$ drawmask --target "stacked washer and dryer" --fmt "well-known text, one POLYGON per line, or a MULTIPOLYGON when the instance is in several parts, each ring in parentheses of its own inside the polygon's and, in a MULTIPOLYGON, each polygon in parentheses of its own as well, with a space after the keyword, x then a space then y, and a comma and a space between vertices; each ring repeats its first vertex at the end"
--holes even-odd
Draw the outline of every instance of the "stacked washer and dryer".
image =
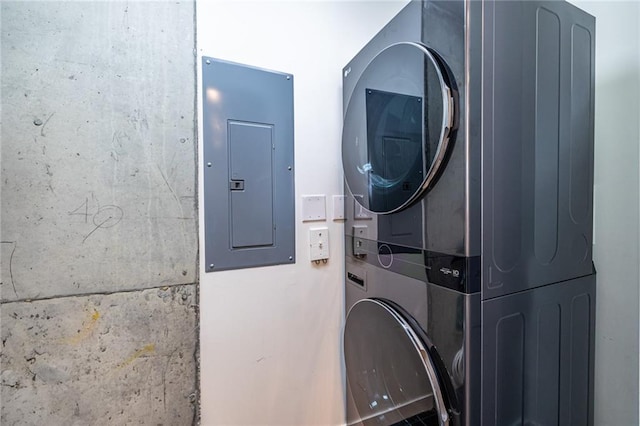
POLYGON ((346 247, 344 356, 347 380, 347 424, 384 425, 593 425, 595 274, 592 262, 594 73, 595 18, 564 1, 423 1, 411 2, 361 50, 343 70, 344 123, 342 147, 346 201, 345 243, 346 247))

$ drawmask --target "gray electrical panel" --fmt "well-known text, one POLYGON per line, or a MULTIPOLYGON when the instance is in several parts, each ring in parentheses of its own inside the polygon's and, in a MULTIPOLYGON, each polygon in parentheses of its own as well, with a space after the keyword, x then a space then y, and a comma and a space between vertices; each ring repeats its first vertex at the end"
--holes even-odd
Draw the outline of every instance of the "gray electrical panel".
POLYGON ((206 272, 290 263, 295 263, 294 148, 293 105, 293 75, 265 70, 203 56, 202 73, 203 82, 204 190, 205 247, 206 272))

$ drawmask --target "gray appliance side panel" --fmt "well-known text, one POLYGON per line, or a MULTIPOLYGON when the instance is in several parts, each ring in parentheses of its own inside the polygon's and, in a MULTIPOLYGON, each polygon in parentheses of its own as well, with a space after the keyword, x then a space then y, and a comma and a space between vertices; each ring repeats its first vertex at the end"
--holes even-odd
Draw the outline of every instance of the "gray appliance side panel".
POLYGON ((265 70, 211 58, 203 57, 202 69, 203 99, 203 130, 205 258, 207 272, 231 269, 295 263, 294 148, 293 95, 293 75, 265 70))
POLYGON ((584 277, 493 299, 482 301, 482 424, 493 425, 531 424, 551 426, 572 425, 593 425, 593 414, 596 282, 595 274, 584 277))
POLYGON ((513 2, 500 1, 484 3, 483 72, 482 214, 483 300, 589 274, 592 260, 594 61, 594 18, 565 2, 513 2))

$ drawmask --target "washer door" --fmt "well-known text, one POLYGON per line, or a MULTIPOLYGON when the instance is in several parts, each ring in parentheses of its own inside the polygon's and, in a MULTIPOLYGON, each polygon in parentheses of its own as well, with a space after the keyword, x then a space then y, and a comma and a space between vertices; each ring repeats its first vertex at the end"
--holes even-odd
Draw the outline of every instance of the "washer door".
POLYGON ((348 186, 357 201, 367 210, 378 213, 390 213, 401 210, 417 199, 434 181, 445 158, 450 138, 455 126, 455 93, 452 80, 442 60, 435 52, 420 44, 407 42, 393 45, 380 52, 368 65, 358 81, 350 98, 345 115, 342 142, 342 154, 344 174, 348 186))
POLYGON ((451 396, 443 380, 447 380, 446 372, 441 371, 441 363, 434 346, 429 342, 421 328, 396 305, 389 301, 378 299, 363 299, 352 306, 347 316, 344 337, 344 348, 347 377, 347 424, 379 425, 418 424, 441 426, 454 424, 451 396))

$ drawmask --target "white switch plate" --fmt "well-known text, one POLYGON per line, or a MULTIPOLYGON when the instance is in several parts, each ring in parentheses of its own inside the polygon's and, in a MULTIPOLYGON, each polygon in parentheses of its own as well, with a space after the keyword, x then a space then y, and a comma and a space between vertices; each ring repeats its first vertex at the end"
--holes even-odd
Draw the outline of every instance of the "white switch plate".
POLYGON ((329 233, 328 228, 313 228, 309 230, 310 258, 311 261, 318 261, 325 260, 329 258, 329 233))
POLYGON ((302 221, 322 221, 326 220, 326 195, 302 195, 302 221))
POLYGON ((344 206, 345 196, 341 195, 333 195, 333 220, 341 220, 345 219, 345 213, 344 206))

